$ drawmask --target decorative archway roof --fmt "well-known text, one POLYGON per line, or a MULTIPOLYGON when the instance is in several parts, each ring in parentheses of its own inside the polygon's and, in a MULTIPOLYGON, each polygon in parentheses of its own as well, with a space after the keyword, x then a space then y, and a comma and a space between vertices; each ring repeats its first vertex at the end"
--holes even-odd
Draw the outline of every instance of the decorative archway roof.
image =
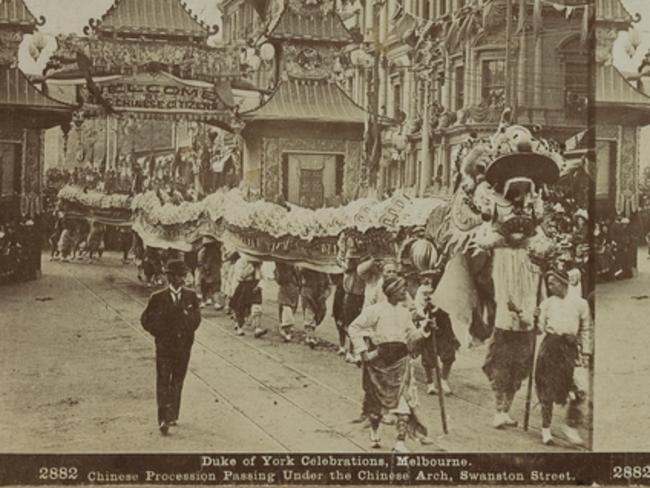
POLYGON ((13 26, 26 28, 31 31, 37 26, 45 23, 44 16, 37 19, 27 7, 23 0, 0 0, 0 26, 8 25, 13 26))
POLYGON ((138 34, 184 36, 206 38, 211 34, 216 33, 210 27, 201 21, 179 0, 115 0, 114 3, 98 22, 91 22, 91 26, 100 34, 114 34, 133 35, 138 34))
POLYGON ((603 21, 612 23, 629 24, 640 19, 639 15, 633 16, 630 13, 623 5, 620 0, 595 0, 596 21, 603 21))
POLYGON ((285 40, 294 40, 345 43, 355 42, 353 37, 334 8, 334 3, 329 0, 321 0, 315 4, 309 4, 304 0, 289 0, 277 21, 272 24, 267 35, 268 39, 285 40))
POLYGON ((243 120, 284 121, 294 121, 332 123, 351 123, 362 124, 366 121, 367 115, 363 108, 355 103, 337 84, 326 80, 308 80, 290 79, 285 81, 281 81, 269 99, 259 107, 242 114, 243 120))

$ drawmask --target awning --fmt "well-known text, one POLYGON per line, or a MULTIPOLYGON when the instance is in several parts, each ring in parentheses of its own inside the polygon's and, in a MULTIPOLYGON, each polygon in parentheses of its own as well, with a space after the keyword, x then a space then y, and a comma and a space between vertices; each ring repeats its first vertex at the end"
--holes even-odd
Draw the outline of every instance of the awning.
POLYGON ((598 66, 596 73, 596 91, 595 104, 599 119, 602 123, 618 125, 645 125, 650 124, 650 98, 630 84, 614 66, 598 66))
POLYGON ((358 105, 339 87, 334 83, 322 80, 314 81, 291 79, 287 81, 282 81, 267 101, 257 108, 242 114, 242 118, 250 120, 306 121, 317 122, 348 123, 364 124, 367 116, 363 108, 358 105))
POLYGON ((49 97, 36 88, 18 68, 0 68, 0 110, 4 111, 9 110, 24 112, 39 116, 40 122, 44 128, 56 125, 71 119, 75 106, 60 102, 49 97))

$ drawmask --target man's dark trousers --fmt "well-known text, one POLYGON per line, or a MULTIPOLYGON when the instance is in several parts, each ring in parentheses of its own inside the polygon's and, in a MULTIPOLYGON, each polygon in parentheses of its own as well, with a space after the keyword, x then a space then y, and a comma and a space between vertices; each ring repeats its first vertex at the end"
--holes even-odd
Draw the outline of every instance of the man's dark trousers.
POLYGON ((157 394, 158 416, 158 420, 159 424, 164 421, 169 422, 178 420, 180 407, 181 395, 183 384, 186 374, 190 357, 192 343, 185 340, 178 344, 166 344, 161 341, 156 341, 157 394))

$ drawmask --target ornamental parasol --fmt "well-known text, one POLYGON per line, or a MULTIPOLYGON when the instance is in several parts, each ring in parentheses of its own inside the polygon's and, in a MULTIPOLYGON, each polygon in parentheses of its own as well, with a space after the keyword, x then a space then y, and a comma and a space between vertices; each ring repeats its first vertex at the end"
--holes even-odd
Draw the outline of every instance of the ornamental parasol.
POLYGON ((559 178, 560 174, 560 170, 556 162, 550 157, 541 153, 531 152, 513 152, 497 157, 488 167, 485 174, 486 180, 498 190, 502 192, 505 182, 512 178, 521 177, 527 177, 534 181, 537 186, 542 186, 539 184, 554 184, 559 178))

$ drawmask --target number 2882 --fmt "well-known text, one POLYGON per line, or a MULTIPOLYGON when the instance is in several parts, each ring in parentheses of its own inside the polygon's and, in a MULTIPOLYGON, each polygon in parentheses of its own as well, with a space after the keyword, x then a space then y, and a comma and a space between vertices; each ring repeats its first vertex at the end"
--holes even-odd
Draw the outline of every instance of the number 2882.
POLYGON ((633 466, 628 465, 624 466, 613 466, 612 477, 615 479, 650 479, 650 465, 642 465, 633 466))
POLYGON ((39 480, 78 480, 78 468, 74 467, 40 467, 39 470, 39 480))

